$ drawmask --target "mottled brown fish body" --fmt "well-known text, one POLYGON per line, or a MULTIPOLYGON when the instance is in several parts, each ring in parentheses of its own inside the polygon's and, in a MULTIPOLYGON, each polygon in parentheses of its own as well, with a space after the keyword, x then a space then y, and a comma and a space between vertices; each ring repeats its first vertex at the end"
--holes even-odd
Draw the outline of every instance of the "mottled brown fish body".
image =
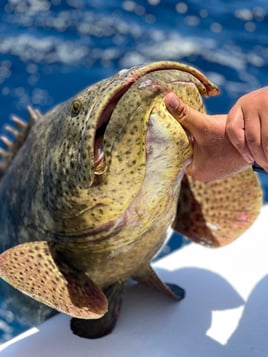
POLYGON ((261 204, 261 192, 255 173, 238 174, 226 181, 215 182, 210 194, 205 184, 198 185, 185 177, 185 169, 191 160, 192 147, 186 132, 165 108, 164 99, 166 93, 173 91, 186 103, 200 111, 205 111, 202 97, 217 94, 218 88, 194 68, 173 62, 158 62, 123 71, 86 89, 70 100, 56 107, 43 116, 32 110, 31 115, 35 120, 21 148, 7 148, 7 152, 15 158, 5 163, 7 167, 0 183, 0 223, 1 239, 0 276, 22 292, 55 309, 73 316, 72 328, 75 333, 87 337, 95 337, 108 333, 114 325, 121 300, 123 283, 131 276, 140 281, 171 296, 179 299, 183 297, 182 290, 163 284, 150 267, 150 261, 165 242, 167 229, 170 225, 196 241, 212 246, 226 244, 241 234, 254 220, 261 204), (226 223, 218 213, 222 204, 216 205, 217 211, 213 211, 212 200, 217 203, 217 196, 214 191, 220 192, 221 199, 227 198, 227 204, 223 208, 230 211, 226 223), (240 187, 238 199, 241 209, 234 204, 227 191, 229 186, 240 187), (249 194, 246 199, 242 188, 241 181, 249 194), (94 325, 83 321, 98 318, 94 325))

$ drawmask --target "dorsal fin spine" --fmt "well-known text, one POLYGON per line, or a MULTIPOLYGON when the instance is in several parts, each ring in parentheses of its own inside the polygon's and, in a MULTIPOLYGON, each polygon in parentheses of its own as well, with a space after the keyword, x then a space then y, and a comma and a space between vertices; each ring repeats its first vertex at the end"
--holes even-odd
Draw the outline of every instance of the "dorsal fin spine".
POLYGON ((20 118, 14 115, 11 118, 11 125, 8 124, 3 127, 6 133, 12 136, 11 140, 7 135, 4 134, 0 136, 0 144, 2 144, 2 148, 0 148, 0 178, 3 176, 10 165, 13 159, 25 141, 29 133, 31 128, 42 115, 39 111, 32 108, 32 107, 28 106, 27 109, 29 116, 29 120, 27 122, 20 118))

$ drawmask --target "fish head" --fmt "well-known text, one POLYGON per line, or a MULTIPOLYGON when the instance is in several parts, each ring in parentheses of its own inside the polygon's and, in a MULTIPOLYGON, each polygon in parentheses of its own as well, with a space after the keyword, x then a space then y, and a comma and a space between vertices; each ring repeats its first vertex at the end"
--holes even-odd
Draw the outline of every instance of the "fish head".
POLYGON ((52 215, 60 221, 58 230, 65 233, 71 230, 80 231, 89 230, 109 223, 122 216, 140 190, 149 166, 157 165, 155 158, 158 151, 162 153, 162 162, 172 155, 174 160, 170 172, 170 180, 174 180, 173 176, 183 171, 191 159, 192 147, 188 135, 175 118, 171 116, 164 104, 164 97, 169 92, 174 92, 186 103, 200 111, 205 111, 202 96, 210 96, 218 93, 218 88, 196 69, 180 63, 163 61, 120 71, 114 76, 94 84, 47 114, 49 125, 44 168, 44 200, 52 215), (174 148, 170 152, 167 147, 174 148))

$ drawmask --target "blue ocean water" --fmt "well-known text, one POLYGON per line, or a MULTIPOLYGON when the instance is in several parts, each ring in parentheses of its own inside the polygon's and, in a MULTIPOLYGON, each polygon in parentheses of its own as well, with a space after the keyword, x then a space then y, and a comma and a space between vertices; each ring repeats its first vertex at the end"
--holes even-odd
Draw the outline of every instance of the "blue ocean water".
MULTIPOLYGON (((159 60, 172 60, 181 61, 197 67, 220 86, 221 94, 206 101, 207 108, 210 113, 226 113, 234 103, 238 97, 252 90, 268 84, 268 4, 266 0, 206 0, 177 1, 173 0, 127 0, 123 1, 115 0, 51 0, 2 0, 0 6, 0 122, 1 126, 7 122, 12 113, 27 119, 26 106, 30 104, 44 112, 56 104, 68 98, 90 84, 113 74, 120 69, 147 62, 159 60)), ((18 324, 14 315, 5 309, 5 302, 0 300, 0 342, 8 339, 20 332, 25 327, 18 324)), ((268 177, 264 173, 260 176, 263 187, 266 201, 268 196, 268 177)), ((179 238, 173 238, 169 248, 174 249, 182 243, 179 238)))

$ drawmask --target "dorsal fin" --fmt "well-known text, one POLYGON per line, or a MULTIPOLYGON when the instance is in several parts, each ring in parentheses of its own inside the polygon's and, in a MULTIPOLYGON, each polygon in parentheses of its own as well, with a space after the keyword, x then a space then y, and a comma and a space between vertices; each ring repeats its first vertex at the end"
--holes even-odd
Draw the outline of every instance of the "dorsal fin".
POLYGON ((27 108, 29 116, 28 121, 25 121, 20 118, 16 116, 11 116, 11 124, 4 125, 4 131, 7 133, 0 136, 0 142, 2 147, 0 147, 0 180, 2 176, 3 176, 10 165, 13 159, 25 141, 29 133, 31 128, 35 123, 42 115, 38 110, 35 110, 29 106, 27 108))

